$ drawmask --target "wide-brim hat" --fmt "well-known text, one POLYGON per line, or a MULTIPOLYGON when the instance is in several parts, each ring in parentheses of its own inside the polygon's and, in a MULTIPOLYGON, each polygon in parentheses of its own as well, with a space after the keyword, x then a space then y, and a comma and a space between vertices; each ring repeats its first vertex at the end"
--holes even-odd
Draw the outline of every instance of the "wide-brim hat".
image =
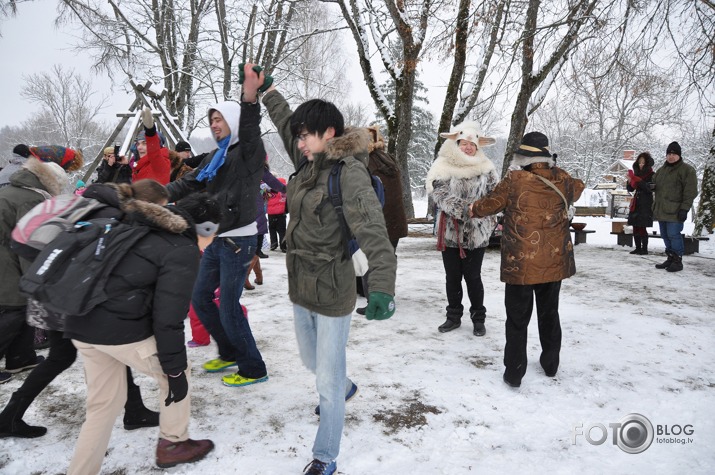
POLYGON ((547 157, 551 158, 553 155, 549 148, 549 144, 547 136, 539 132, 531 132, 524 135, 520 144, 514 151, 513 153, 528 157, 547 157))

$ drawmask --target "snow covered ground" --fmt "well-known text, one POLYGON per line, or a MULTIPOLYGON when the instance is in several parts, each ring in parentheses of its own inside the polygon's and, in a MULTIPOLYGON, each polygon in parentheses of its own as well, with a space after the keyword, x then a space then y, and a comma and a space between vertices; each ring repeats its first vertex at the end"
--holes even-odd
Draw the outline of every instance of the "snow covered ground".
MULTIPOLYGON (((397 314, 388 321, 370 322, 355 313, 348 351, 349 374, 361 389, 349 404, 338 470, 343 475, 393 474, 604 473, 715 473, 715 240, 702 243, 699 254, 684 257, 685 271, 673 274, 652 267, 662 261, 663 241, 651 240, 652 255, 636 256, 616 244, 607 218, 576 218, 597 232, 588 236, 588 243, 575 246, 578 275, 563 282, 560 310, 563 330, 562 364, 555 379, 546 377, 538 364, 539 346, 535 317, 530 326, 528 371, 519 390, 502 383, 504 334, 503 284, 499 280, 499 250, 490 249, 482 266, 488 312, 486 337, 472 337, 471 321, 449 334, 438 334, 446 303, 442 263, 432 236, 403 238, 398 249, 397 314), (613 425, 636 412, 650 421, 656 434, 651 446, 640 454, 628 454, 613 444, 613 425), (606 439, 601 445, 591 445, 583 435, 590 427, 590 440, 606 439), (656 435, 685 429, 690 434, 656 435)), ((309 461, 318 418, 312 413, 317 401, 313 377, 301 366, 294 337, 283 255, 275 252, 262 261, 266 284, 244 294, 251 324, 270 373, 269 382, 240 389, 222 386, 220 376, 203 373, 201 363, 217 355, 213 346, 187 350, 193 365, 192 438, 213 438, 217 448, 203 461, 162 472, 153 465, 157 429, 124 431, 118 418, 103 466, 103 474, 298 474, 309 461)), ((85 388, 80 360, 44 392, 26 414, 25 421, 50 427, 47 436, 32 440, 4 439, 0 441, 0 474, 58 474, 66 471, 82 421, 85 388)), ((150 406, 158 408, 157 394, 150 379, 140 375, 137 379, 150 406)), ((22 376, 0 387, 2 405, 22 382, 22 376)))

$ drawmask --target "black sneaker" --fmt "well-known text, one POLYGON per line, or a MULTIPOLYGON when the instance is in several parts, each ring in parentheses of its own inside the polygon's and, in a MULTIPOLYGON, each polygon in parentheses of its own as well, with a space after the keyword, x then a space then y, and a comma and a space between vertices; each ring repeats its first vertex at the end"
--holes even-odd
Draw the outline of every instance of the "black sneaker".
POLYGON ((6 368, 6 372, 13 374, 32 369, 37 366, 45 360, 45 356, 37 355, 34 363, 30 363, 17 368, 6 368))
POLYGON ((260 258, 265 259, 265 258, 269 258, 269 256, 261 251, 259 251, 255 254, 260 258))
POLYGON ((475 322, 474 325, 473 335, 478 336, 483 336, 486 334, 486 330, 485 326, 483 322, 475 322))
POLYGON ((359 307, 354 311, 360 315, 365 315, 366 313, 367 306, 363 307, 359 307))

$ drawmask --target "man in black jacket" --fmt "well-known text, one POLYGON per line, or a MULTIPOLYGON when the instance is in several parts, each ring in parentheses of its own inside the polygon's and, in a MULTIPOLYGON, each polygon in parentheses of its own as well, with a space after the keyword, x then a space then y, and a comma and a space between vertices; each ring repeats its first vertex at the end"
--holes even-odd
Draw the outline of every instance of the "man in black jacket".
POLYGON ((256 251, 256 198, 263 173, 266 154, 260 135, 260 106, 257 102, 258 76, 246 65, 244 72, 246 77, 243 87, 243 99, 240 105, 233 101, 222 102, 209 109, 208 116, 212 133, 218 148, 209 154, 196 169, 167 186, 172 202, 195 191, 206 191, 216 198, 221 208, 222 216, 217 237, 204 251, 198 277, 192 294, 192 304, 202 323, 217 343, 219 356, 202 365, 207 372, 219 372, 236 365, 238 372, 222 377, 224 385, 238 387, 268 380, 266 367, 240 304, 240 300, 249 264, 256 251), (218 309, 214 302, 214 291, 221 287, 221 303, 218 309))
POLYGON ((156 463, 161 469, 200 460, 214 448, 212 440, 189 440, 190 398, 189 391, 190 369, 184 343, 184 320, 189 308, 189 296, 199 267, 199 250, 197 244, 197 233, 205 231, 207 222, 218 222, 218 204, 203 193, 181 201, 175 206, 165 208, 158 204, 129 199, 122 201, 120 210, 126 214, 122 220, 134 226, 147 226, 149 232, 136 242, 110 274, 105 287, 108 298, 84 316, 67 315, 64 332, 83 356, 87 386, 87 412, 67 475, 99 474, 115 420, 125 404, 127 391, 126 365, 152 377, 159 384, 160 410, 160 437, 156 450, 156 463))

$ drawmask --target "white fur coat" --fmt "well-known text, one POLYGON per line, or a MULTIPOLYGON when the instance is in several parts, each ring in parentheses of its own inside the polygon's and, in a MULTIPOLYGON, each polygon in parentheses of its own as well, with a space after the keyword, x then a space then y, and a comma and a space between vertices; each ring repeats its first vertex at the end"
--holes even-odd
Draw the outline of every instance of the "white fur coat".
POLYGON ((438 230, 442 213, 446 215, 446 224, 444 238, 446 247, 459 247, 460 242, 464 249, 470 250, 487 246, 491 235, 496 226, 496 216, 469 219, 468 208, 473 202, 489 193, 498 184, 499 178, 493 163, 478 149, 475 156, 468 156, 459 149, 456 142, 450 139, 444 143, 426 178, 426 187, 439 209, 435 217, 438 230))

